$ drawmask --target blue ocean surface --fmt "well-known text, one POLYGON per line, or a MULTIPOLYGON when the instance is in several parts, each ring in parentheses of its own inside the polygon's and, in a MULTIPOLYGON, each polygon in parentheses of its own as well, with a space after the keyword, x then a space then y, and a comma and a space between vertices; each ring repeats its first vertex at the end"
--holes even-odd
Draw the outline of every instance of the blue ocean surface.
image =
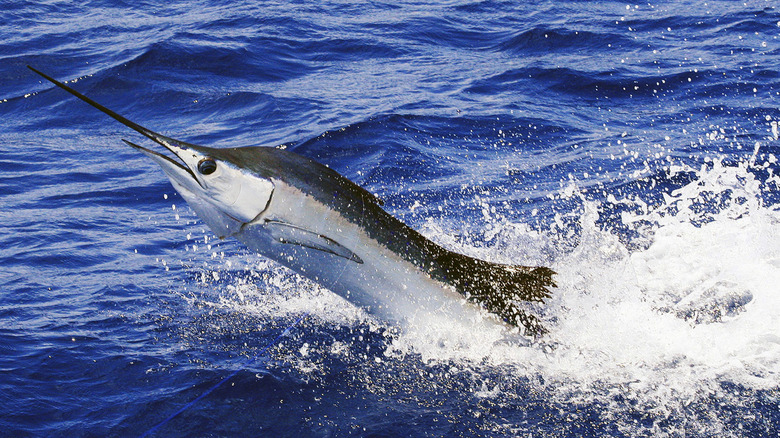
POLYGON ((440 1, 346 2, 175 0, 165 2, 4 0, 0 30, 0 432, 3 436, 492 437, 767 437, 780 435, 780 127, 780 8, 776 1, 440 1), (155 164, 120 140, 156 145, 35 75, 26 65, 36 67, 134 121, 169 136, 210 147, 282 146, 331 167, 383 199, 386 210, 446 248, 495 262, 548 266, 557 272, 552 297, 536 310, 550 333, 535 341, 512 335, 498 339, 463 329, 458 321, 410 330, 390 325, 230 239, 218 240, 187 206, 155 164))

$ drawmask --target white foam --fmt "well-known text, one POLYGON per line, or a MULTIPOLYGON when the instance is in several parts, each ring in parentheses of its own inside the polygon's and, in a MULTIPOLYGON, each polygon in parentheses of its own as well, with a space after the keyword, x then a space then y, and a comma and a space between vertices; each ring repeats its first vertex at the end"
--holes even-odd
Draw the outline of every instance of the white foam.
MULTIPOLYGON (((584 201, 578 222, 582 229, 578 244, 571 250, 558 254, 553 264, 559 286, 548 303, 545 315, 550 333, 546 341, 555 348, 498 344, 486 354, 490 363, 512 364, 528 376, 539 375, 540 386, 554 399, 563 402, 603 403, 612 407, 614 416, 629 409, 630 403, 615 403, 615 395, 632 400, 648 412, 666 418, 679 414, 688 403, 714 395, 724 399, 721 383, 734 383, 750 389, 767 389, 780 387, 780 214, 776 208, 761 203, 761 190, 777 190, 779 178, 772 176, 762 182, 756 179, 748 161, 729 167, 716 160, 711 166, 696 171, 695 181, 667 195, 664 204, 654 208, 639 200, 611 200, 636 206, 637 213, 623 215, 623 222, 638 232, 645 249, 629 250, 615 234, 596 225, 602 205, 594 201, 584 201), (730 199, 713 212, 711 199, 730 199)), ((530 245, 532 254, 539 253, 546 237, 512 224, 502 227, 496 245, 506 250, 505 240, 519 242, 516 252, 502 255, 519 262, 530 245)), ((484 343, 495 341, 474 334, 474 349, 460 351, 463 359, 473 361, 485 352, 484 343)), ((708 430, 718 430, 720 423, 708 420, 708 430)), ((416 345, 422 350, 439 347, 416 345)), ((571 196, 569 187, 561 196, 571 196)), ((565 228, 554 232, 566 235, 565 228)), ((438 352, 444 358, 451 352, 438 352)), ((428 350, 427 356, 438 355, 428 350)))

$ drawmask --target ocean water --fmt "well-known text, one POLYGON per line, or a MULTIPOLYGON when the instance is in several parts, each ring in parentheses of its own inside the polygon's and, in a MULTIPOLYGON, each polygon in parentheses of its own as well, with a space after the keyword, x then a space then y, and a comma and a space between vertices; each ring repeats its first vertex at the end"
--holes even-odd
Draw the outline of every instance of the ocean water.
POLYGON ((0 15, 0 433, 5 436, 544 437, 767 437, 780 435, 780 138, 780 8, 775 1, 666 1, 646 3, 565 1, 232 2, 215 0, 153 2, 5 0, 0 15), (169 136, 210 147, 280 145, 328 165, 384 199, 386 209, 445 247, 496 262, 548 266, 558 272, 552 298, 537 310, 550 333, 533 343, 518 336, 470 331, 456 321, 410 330, 391 326, 233 241, 216 239, 176 193, 156 165, 121 142, 122 137, 148 146, 150 142, 32 74, 29 63, 133 120, 169 136))

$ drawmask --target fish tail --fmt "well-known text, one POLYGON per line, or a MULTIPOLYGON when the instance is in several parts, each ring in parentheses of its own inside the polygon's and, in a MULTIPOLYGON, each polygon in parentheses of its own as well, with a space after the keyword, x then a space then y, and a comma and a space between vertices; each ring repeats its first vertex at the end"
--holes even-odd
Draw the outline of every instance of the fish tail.
POLYGON ((485 261, 448 251, 436 260, 444 273, 446 280, 471 301, 480 305, 488 311, 497 315, 508 324, 523 328, 526 335, 538 336, 547 333, 538 318, 526 310, 527 302, 543 302, 552 295, 550 289, 556 287, 553 277, 554 271, 546 267, 532 267, 498 264, 485 261))

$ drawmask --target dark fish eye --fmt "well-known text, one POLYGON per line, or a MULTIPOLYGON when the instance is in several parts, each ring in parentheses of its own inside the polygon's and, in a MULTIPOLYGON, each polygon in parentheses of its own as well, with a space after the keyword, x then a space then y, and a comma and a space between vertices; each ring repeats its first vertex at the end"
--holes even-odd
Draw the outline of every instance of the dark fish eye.
POLYGON ((197 167, 199 172, 204 175, 209 175, 213 173, 217 168, 217 164, 213 159, 209 158, 204 159, 200 160, 197 167))

